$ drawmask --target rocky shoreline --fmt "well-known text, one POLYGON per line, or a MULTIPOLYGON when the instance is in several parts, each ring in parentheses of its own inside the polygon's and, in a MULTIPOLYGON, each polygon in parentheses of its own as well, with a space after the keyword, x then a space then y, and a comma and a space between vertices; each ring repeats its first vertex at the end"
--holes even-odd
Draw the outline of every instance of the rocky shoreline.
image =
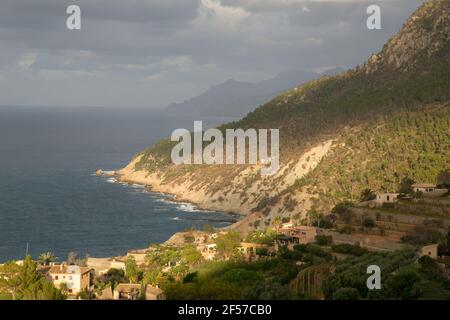
MULTIPOLYGON (((239 220, 227 228, 238 231, 244 235, 251 231, 265 226, 278 217, 291 215, 292 206, 296 205, 300 215, 304 215, 318 200, 318 196, 315 190, 302 189, 292 193, 284 192, 300 179, 316 168, 321 161, 337 144, 336 140, 328 139, 313 145, 303 152, 301 156, 282 164, 278 173, 272 176, 262 176, 258 174, 260 166, 244 166, 236 168, 225 167, 214 170, 181 171, 177 177, 173 177, 171 172, 172 168, 148 171, 140 168, 139 164, 143 161, 143 157, 150 157, 144 153, 138 154, 123 168, 114 172, 115 179, 120 182, 144 185, 151 191, 172 195, 172 200, 194 204, 198 209, 230 213, 241 216, 239 220), (272 201, 270 206, 264 205, 264 201, 272 201)), ((152 161, 151 157, 144 161, 152 161)))
MULTIPOLYGON (((143 186, 149 192, 156 193, 160 193, 167 197, 167 201, 175 203, 188 204, 193 205, 195 209, 209 211, 213 211, 223 213, 230 217, 227 219, 221 218, 212 220, 211 218, 210 222, 224 222, 232 224, 220 229, 227 229, 231 228, 234 224, 239 222, 242 219, 243 215, 235 212, 219 210, 216 208, 211 208, 211 207, 202 205, 202 203, 190 200, 192 199, 181 198, 179 194, 169 192, 162 188, 155 188, 153 184, 143 183, 142 179, 134 179, 128 175, 124 173, 123 169, 116 171, 105 171, 101 169, 97 169, 95 173, 97 176, 114 177, 118 183, 134 184, 138 184, 143 186)), ((196 220, 194 217, 190 220, 196 220)))
POLYGON ((246 216, 251 213, 251 209, 244 206, 238 206, 234 205, 228 201, 218 202, 209 194, 207 188, 195 189, 192 188, 192 181, 186 179, 181 183, 167 183, 156 173, 151 173, 143 171, 135 171, 135 164, 140 160, 140 156, 137 156, 125 167, 119 170, 114 171, 114 176, 118 182, 144 185, 150 192, 158 192, 170 196, 174 202, 184 202, 192 204, 202 210, 215 211, 229 213, 233 215, 246 216))

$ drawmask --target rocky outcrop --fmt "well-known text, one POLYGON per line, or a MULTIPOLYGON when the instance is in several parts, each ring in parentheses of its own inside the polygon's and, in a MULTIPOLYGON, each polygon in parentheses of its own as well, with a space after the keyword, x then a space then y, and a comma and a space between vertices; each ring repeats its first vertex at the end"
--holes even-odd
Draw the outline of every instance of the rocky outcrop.
POLYGON ((369 73, 385 68, 391 68, 399 70, 407 70, 414 67, 418 63, 420 59, 431 57, 438 52, 447 48, 450 37, 450 0, 431 0, 424 3, 407 21, 400 32, 390 39, 381 52, 372 56, 369 60, 366 66, 366 72, 369 73))
MULTIPOLYGON (((142 156, 138 156, 124 168, 115 173, 118 181, 147 185, 152 191, 166 193, 175 195, 177 201, 187 201, 193 203, 204 209, 238 213, 244 215, 248 215, 258 211, 258 205, 264 199, 269 199, 277 196, 284 190, 306 175, 316 167, 333 146, 333 140, 328 140, 311 148, 297 159, 283 165, 275 176, 259 176, 259 166, 249 166, 235 175, 229 183, 225 183, 221 189, 212 190, 211 184, 220 184, 220 179, 226 180, 229 176, 219 176, 212 182, 199 185, 195 174, 187 173, 174 179, 168 179, 164 171, 149 172, 145 170, 137 170, 136 164, 140 161, 142 156), (248 177, 258 176, 257 179, 248 180, 248 177)), ((289 208, 283 208, 283 200, 279 206, 274 206, 269 212, 265 212, 266 217, 271 218, 289 211, 289 208)), ((307 194, 299 195, 297 200, 291 199, 290 201, 299 201, 305 212, 312 206, 307 194)), ((247 223, 254 223, 253 220, 247 223)))

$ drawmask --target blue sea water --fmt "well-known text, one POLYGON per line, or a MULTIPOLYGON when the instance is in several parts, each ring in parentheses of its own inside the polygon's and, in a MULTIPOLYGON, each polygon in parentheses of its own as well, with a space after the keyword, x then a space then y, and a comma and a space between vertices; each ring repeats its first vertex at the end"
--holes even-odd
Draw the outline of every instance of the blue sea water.
MULTIPOLYGON (((230 215, 223 213, 197 210, 188 204, 171 203, 164 195, 147 192, 143 187, 113 183, 112 178, 94 176, 95 168, 111 170, 125 166, 134 155, 161 138, 169 136, 173 129, 182 128, 193 129, 193 117, 167 115, 160 111, 132 109, 31 107, 0 107, 0 261, 24 258, 27 242, 31 256, 36 257, 42 252, 51 251, 62 261, 71 250, 82 256, 86 254, 97 257, 102 257, 123 254, 130 249, 146 247, 150 244, 165 241, 174 233, 194 226, 201 227, 205 224, 221 227, 229 224, 230 215)), ((231 120, 224 118, 202 119, 206 128, 231 120)))

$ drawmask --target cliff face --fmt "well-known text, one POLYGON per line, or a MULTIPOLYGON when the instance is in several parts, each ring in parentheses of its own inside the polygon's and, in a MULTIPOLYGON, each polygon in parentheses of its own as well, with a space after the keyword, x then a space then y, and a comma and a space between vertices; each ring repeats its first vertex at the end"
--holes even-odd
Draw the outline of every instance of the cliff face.
POLYGON ((332 147, 334 141, 328 140, 313 147, 302 155, 295 161, 291 161, 283 165, 275 176, 260 176, 260 166, 230 166, 226 165, 212 166, 196 166, 192 168, 184 166, 162 170, 136 170, 136 166, 145 156, 141 154, 131 161, 129 165, 116 173, 121 181, 131 182, 148 185, 152 190, 176 195, 178 199, 193 202, 204 208, 239 213, 245 215, 253 212, 258 205, 262 194, 273 197, 295 183, 298 178, 302 177, 315 168, 332 147))
POLYGON ((364 65, 333 77, 325 77, 290 90, 257 109, 240 121, 223 125, 218 129, 237 128, 280 128, 280 169, 275 176, 264 177, 259 174, 260 166, 216 165, 172 165, 170 159, 170 150, 174 144, 166 139, 137 155, 128 166, 118 172, 119 179, 151 185, 154 190, 176 194, 181 199, 197 203, 202 207, 246 214, 246 218, 234 227, 244 230, 269 226, 278 215, 302 220, 306 211, 312 208, 325 212, 339 200, 357 198, 363 189, 394 190, 403 178, 409 177, 419 181, 433 181, 440 170, 450 170, 450 138, 448 130, 450 126, 450 20, 449 16, 450 0, 428 1, 413 14, 399 33, 388 42, 379 54, 373 56, 364 65))

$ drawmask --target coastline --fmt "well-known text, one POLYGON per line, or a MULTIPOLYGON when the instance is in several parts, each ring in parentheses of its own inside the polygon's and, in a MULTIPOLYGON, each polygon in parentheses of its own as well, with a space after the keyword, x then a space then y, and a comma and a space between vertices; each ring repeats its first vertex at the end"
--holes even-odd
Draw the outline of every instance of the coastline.
MULTIPOLYGON (((321 160, 330 150, 335 143, 335 139, 329 139, 316 144, 308 150, 296 161, 282 165, 277 175, 254 181, 249 187, 244 178, 252 173, 254 168, 249 168, 241 171, 233 180, 233 184, 228 184, 218 192, 211 192, 209 182, 199 186, 193 176, 184 176, 182 180, 164 180, 164 172, 137 170, 136 165, 141 159, 144 154, 138 154, 123 168, 113 171, 96 170, 103 175, 114 179, 116 183, 142 186, 149 192, 162 194, 166 197, 166 201, 189 204, 200 210, 210 211, 227 214, 233 219, 228 226, 217 228, 219 230, 233 230, 245 235, 254 229, 258 229, 261 221, 273 219, 287 210, 279 205, 273 206, 269 212, 264 212, 260 210, 254 211, 260 200, 259 196, 264 193, 266 197, 275 196, 288 185, 292 185, 295 181, 315 168, 321 160), (236 190, 246 190, 247 201, 242 202, 242 193, 236 190), (269 186, 276 182, 275 188, 269 186)), ((312 205, 312 196, 305 192, 301 192, 292 197, 297 202, 302 203, 305 210, 312 205)), ((180 233, 176 231, 169 239, 180 233)), ((166 239, 162 244, 168 243, 166 239)))
POLYGON ((114 171, 114 177, 118 182, 125 183, 142 185, 146 187, 148 191, 159 193, 170 196, 174 202, 183 202, 191 204, 202 210, 220 212, 237 216, 242 217, 248 216, 251 212, 251 208, 246 206, 236 205, 229 201, 218 202, 208 192, 207 187, 197 188, 193 188, 191 179, 187 179, 181 183, 170 182, 168 183, 156 172, 151 173, 144 171, 135 171, 135 164, 139 161, 141 156, 138 155, 129 162, 124 168, 114 171))
MULTIPOLYGON (((110 181, 110 183, 117 183, 126 184, 130 186, 137 185, 149 192, 149 193, 160 194, 165 202, 184 205, 183 204, 192 206, 195 211, 207 211, 221 213, 231 218, 227 219, 218 219, 213 221, 215 222, 228 223, 229 225, 215 229, 220 230, 226 230, 236 223, 241 221, 242 215, 236 214, 236 213, 210 209, 202 207, 196 203, 180 198, 175 194, 167 192, 163 192, 152 189, 150 185, 139 183, 135 181, 124 179, 119 179, 119 177, 116 173, 116 171, 103 171, 100 169, 96 169, 95 175, 99 177, 103 177, 111 179, 115 179, 115 181, 110 181)), ((134 248, 130 247, 127 251, 116 255, 96 256, 90 256, 90 258, 99 259, 117 259, 126 257, 127 252, 137 252, 142 250, 146 250, 149 248, 134 248)), ((171 234, 167 240, 160 242, 160 244, 165 244, 177 234, 183 232, 180 231, 173 234, 171 234)), ((0 265, 12 260, 9 259, 4 261, 0 261, 0 265)), ((14 259, 13 259, 13 261, 23 261, 14 259)), ((200 218, 198 220, 204 220, 206 219, 200 218)), ((194 221, 198 219, 190 219, 194 221)))
MULTIPOLYGON (((222 219, 214 221, 218 222, 224 222, 230 225, 216 229, 221 230, 227 230, 238 224, 244 220, 245 215, 233 212, 222 211, 202 205, 200 203, 189 200, 190 199, 181 198, 178 194, 165 191, 166 190, 157 189, 151 184, 143 183, 142 179, 133 179, 122 173, 125 168, 117 171, 108 171, 108 175, 102 174, 98 176, 105 176, 114 178, 117 181, 114 183, 121 183, 131 185, 138 185, 142 187, 150 193, 158 193, 165 197, 164 200, 171 203, 184 204, 193 206, 194 210, 215 212, 224 214, 231 217, 229 220, 222 219)), ((165 241, 160 243, 164 245, 172 241, 177 235, 182 233, 182 230, 173 234, 165 241)), ((130 248, 127 252, 139 252, 143 250, 147 250, 149 248, 130 248)), ((104 257, 110 259, 114 259, 122 256, 116 256, 114 257, 104 257)))
MULTIPOLYGON (((189 199, 184 198, 180 198, 178 194, 168 192, 154 189, 151 185, 139 183, 139 181, 125 179, 121 176, 116 174, 110 175, 105 175, 116 179, 115 183, 120 183, 129 185, 134 186, 132 185, 143 187, 148 193, 160 194, 166 198, 164 200, 170 203, 183 204, 192 206, 195 211, 205 211, 221 213, 228 216, 235 218, 234 219, 220 220, 216 220, 219 222, 226 222, 235 223, 241 220, 239 218, 245 217, 245 215, 229 211, 218 210, 207 206, 203 206, 201 203, 193 201, 189 199)), ((228 228, 228 226, 223 228, 228 228)))

